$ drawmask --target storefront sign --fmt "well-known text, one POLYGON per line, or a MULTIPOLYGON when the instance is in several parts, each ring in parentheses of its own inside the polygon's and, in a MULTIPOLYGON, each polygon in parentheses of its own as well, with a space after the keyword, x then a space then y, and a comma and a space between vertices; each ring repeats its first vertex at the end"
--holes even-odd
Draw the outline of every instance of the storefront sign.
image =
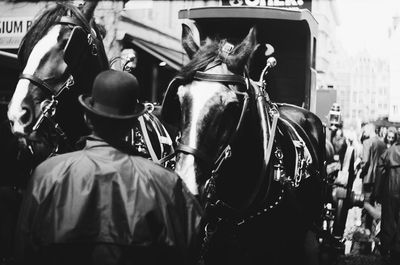
POLYGON ((265 7, 271 7, 290 8, 307 9, 311 11, 311 0, 219 0, 221 1, 223 6, 244 6, 265 7))
POLYGON ((21 41, 23 37, 32 25, 33 19, 26 17, 6 17, 0 18, 0 49, 14 49, 18 48, 21 41))

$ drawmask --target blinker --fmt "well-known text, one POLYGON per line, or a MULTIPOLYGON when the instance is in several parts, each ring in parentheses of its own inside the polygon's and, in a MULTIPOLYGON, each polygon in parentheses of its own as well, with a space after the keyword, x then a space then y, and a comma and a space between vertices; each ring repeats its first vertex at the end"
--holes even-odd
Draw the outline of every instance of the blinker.
POLYGON ((92 38, 90 34, 89 35, 85 32, 83 28, 79 26, 75 26, 71 33, 70 37, 64 49, 64 60, 70 69, 76 70, 80 66, 80 62, 84 61, 85 57, 89 55, 89 46, 84 44, 92 42, 92 38))

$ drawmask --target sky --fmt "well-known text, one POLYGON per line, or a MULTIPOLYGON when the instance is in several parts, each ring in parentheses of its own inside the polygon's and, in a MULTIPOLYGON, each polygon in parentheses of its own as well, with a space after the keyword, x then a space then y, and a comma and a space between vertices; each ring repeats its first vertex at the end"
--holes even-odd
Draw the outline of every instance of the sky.
POLYGON ((336 0, 340 24, 337 30, 338 37, 341 41, 345 49, 350 52, 359 51, 365 49, 378 56, 383 56, 387 55, 388 50, 384 48, 388 37, 389 27, 392 23, 392 18, 394 14, 400 15, 400 0, 336 0))

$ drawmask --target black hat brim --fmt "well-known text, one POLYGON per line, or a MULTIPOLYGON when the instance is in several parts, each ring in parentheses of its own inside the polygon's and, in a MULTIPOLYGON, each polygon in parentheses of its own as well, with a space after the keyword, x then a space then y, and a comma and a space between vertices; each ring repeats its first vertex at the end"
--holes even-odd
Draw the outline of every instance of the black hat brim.
POLYGON ((136 103, 135 109, 133 113, 128 115, 120 115, 112 114, 93 108, 91 101, 92 98, 89 96, 80 95, 78 99, 79 99, 80 104, 85 108, 85 110, 93 114, 101 117, 119 120, 124 120, 133 119, 138 117, 142 115, 146 112, 146 107, 141 103, 136 103))

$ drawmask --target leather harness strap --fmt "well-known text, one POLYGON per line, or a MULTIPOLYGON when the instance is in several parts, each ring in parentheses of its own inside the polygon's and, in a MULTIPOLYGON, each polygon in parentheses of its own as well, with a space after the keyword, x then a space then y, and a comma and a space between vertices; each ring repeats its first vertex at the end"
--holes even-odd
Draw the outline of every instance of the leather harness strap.
POLYGON ((175 152, 181 152, 186 154, 190 154, 199 159, 211 166, 214 162, 213 159, 211 159, 209 155, 208 155, 202 151, 196 148, 190 147, 190 146, 179 143, 177 147, 175 148, 175 152))
POLYGON ((79 20, 74 17, 68 16, 62 16, 59 21, 58 24, 63 24, 75 26, 79 26, 82 27, 87 34, 90 34, 90 30, 89 32, 84 25, 79 20))
POLYGON ((226 82, 235 84, 239 84, 245 86, 247 86, 246 79, 243 77, 239 75, 225 74, 211 74, 200 71, 196 71, 194 78, 197 80, 215 82, 226 82))
POLYGON ((50 86, 44 81, 41 79, 35 76, 30 74, 26 74, 22 73, 19 77, 19 79, 26 79, 30 81, 37 86, 41 88, 43 88, 49 92, 50 94, 54 95, 54 93, 50 86))

